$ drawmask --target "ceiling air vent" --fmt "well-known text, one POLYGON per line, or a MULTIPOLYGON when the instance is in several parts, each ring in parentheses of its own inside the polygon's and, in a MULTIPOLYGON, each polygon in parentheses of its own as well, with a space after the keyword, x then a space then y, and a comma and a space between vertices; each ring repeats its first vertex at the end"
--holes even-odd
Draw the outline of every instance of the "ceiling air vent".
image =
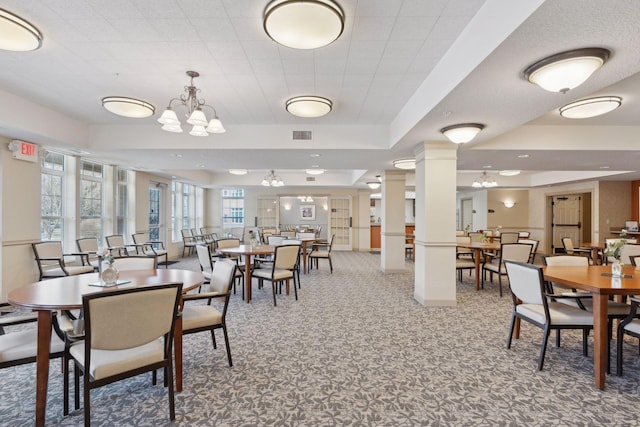
POLYGON ((307 176, 306 179, 307 182, 315 182, 316 178, 312 176, 307 176))
POLYGON ((293 131, 293 140, 296 141, 311 141, 312 139, 312 131, 293 131))

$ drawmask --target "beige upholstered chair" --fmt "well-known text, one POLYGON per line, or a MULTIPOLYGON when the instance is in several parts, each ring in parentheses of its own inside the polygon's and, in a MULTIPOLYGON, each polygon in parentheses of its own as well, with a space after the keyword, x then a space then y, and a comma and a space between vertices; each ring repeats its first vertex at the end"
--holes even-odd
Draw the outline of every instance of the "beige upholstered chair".
POLYGON ((181 232, 183 243, 183 253, 182 257, 184 257, 188 250, 188 255, 191 255, 197 244, 197 240, 191 233, 190 229, 182 229, 181 232))
MULTIPOLYGON (((196 249, 201 270, 206 283, 209 283, 213 270, 214 265, 212 255, 210 248, 206 245, 197 245, 196 249)), ((239 268, 235 268, 234 273, 234 285, 233 290, 235 295, 236 290, 235 287, 235 282, 240 282, 241 286, 244 284, 244 275, 239 268)), ((244 300, 244 286, 242 286, 242 293, 244 300)))
POLYGON ((504 233, 500 233, 500 243, 518 243, 519 235, 518 233, 506 232, 502 232, 504 233))
POLYGON ((86 238, 81 238, 76 240, 76 244, 78 249, 80 253, 86 254, 86 261, 94 267, 94 271, 99 269, 99 259, 97 255, 97 252, 99 248, 98 239, 94 237, 88 237, 86 238))
POLYGON ((531 244, 532 246, 529 262, 530 263, 534 263, 537 250, 540 241, 526 238, 519 238, 518 243, 520 243, 531 244))
POLYGON ((502 298, 502 277, 508 275, 505 266, 505 261, 508 260, 525 263, 529 261, 532 248, 532 244, 512 243, 507 244, 503 243, 500 250, 499 256, 491 262, 483 264, 482 285, 483 289, 484 287, 485 272, 490 272, 490 279, 493 280, 493 275, 494 273, 498 275, 499 287, 499 293, 502 298))
POLYGON ((624 264, 630 264, 631 262, 630 258, 640 256, 640 245, 632 243, 627 242, 621 249, 620 261, 624 264))
POLYGON ((530 237, 530 232, 528 231, 519 231, 518 234, 520 239, 529 239, 530 237))
MULTIPOLYGON (((175 420, 173 363, 172 350, 174 326, 181 294, 182 284, 165 284, 155 286, 130 288, 92 293, 83 296, 84 325, 85 339, 71 344, 65 352, 64 375, 68 378, 68 361, 73 360, 74 366, 75 385, 78 385, 78 372, 82 372, 84 391, 84 408, 85 426, 90 426, 90 390, 118 381, 162 368, 165 373, 165 382, 168 387, 170 420, 175 420)), ((64 388, 64 399, 68 400, 68 387, 64 388)))
POLYGON ((115 257, 113 265, 118 271, 139 270, 157 269, 157 258, 143 255, 135 255, 137 256, 115 257))
POLYGON ((624 336, 629 335, 640 339, 640 312, 639 308, 640 304, 640 299, 634 297, 630 298, 631 303, 628 314, 619 324, 617 332, 617 358, 616 373, 618 376, 622 376, 623 366, 623 350, 624 336))
POLYGON ((538 370, 542 370, 543 366, 549 334, 551 329, 580 329, 583 333, 583 355, 587 357, 587 349, 588 333, 593 327, 593 315, 584 310, 549 300, 545 290, 545 284, 541 268, 530 264, 515 262, 507 260, 505 264, 508 276, 514 305, 509 333, 507 340, 507 348, 510 349, 517 319, 521 319, 543 329, 543 338, 538 363, 538 370))
POLYGON ((591 250, 587 248, 575 248, 571 238, 569 237, 565 237, 561 239, 566 255, 578 255, 591 257, 591 250))
POLYGON ((483 241, 484 235, 483 233, 479 232, 469 232, 468 235, 472 243, 480 243, 483 241))
POLYGON ((61 277, 94 272, 94 267, 86 262, 86 258, 82 265, 68 265, 65 261, 65 257, 75 256, 76 257, 86 257, 86 254, 63 254, 62 243, 59 241, 44 241, 42 242, 32 243, 32 247, 39 270, 39 280, 46 278, 61 277))
POLYGON ((276 297, 276 286, 281 285, 283 281, 293 280, 293 287, 296 301, 298 299, 296 282, 295 269, 298 262, 300 249, 300 245, 283 245, 275 248, 273 264, 271 269, 258 269, 253 271, 253 277, 258 278, 261 287, 264 280, 271 280, 273 294, 274 306, 277 306, 276 297))
POLYGON ((112 256, 127 256, 135 253, 135 247, 126 244, 124 237, 121 235, 111 235, 105 237, 106 242, 109 250, 112 256))
POLYGON ((336 235, 332 235, 329 240, 327 244, 314 244, 311 252, 308 256, 310 261, 309 268, 311 269, 315 262, 315 267, 318 268, 319 259, 326 259, 329 261, 330 269, 331 274, 333 271, 331 255, 332 246, 335 236, 336 235))
POLYGON ((132 238, 136 247, 136 253, 145 255, 156 259, 156 265, 158 265, 162 262, 160 258, 164 257, 165 268, 168 267, 168 252, 165 248, 163 241, 150 241, 148 233, 141 232, 132 234, 132 238))
MULTIPOLYGON (((196 294, 187 294, 183 296, 184 304, 182 312, 182 325, 183 335, 210 330, 214 349, 217 348, 214 329, 222 329, 225 342, 229 367, 233 366, 226 324, 226 314, 232 287, 234 283, 236 265, 230 261, 221 260, 215 263, 209 276, 208 290, 202 291, 196 294), (206 305, 188 304, 194 300, 208 300, 206 305), (220 307, 216 308, 211 302, 217 301, 220 307)), ((200 251, 204 250, 208 251, 208 246, 199 245, 195 248, 200 251)))
POLYGON ((289 238, 296 238, 296 232, 291 230, 283 230, 285 231, 281 231, 280 235, 289 238))

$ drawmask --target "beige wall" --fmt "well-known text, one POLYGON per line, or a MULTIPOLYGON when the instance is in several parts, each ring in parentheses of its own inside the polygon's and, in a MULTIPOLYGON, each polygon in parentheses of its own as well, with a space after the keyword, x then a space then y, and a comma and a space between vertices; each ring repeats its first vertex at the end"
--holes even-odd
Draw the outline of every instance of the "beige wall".
POLYGON ((601 240, 612 236, 609 231, 611 227, 621 228, 624 227, 626 221, 631 220, 632 215, 631 192, 631 181, 602 181, 599 183, 600 189, 600 197, 598 207, 600 215, 598 227, 600 231, 601 240))
POLYGON ((503 232, 529 231, 529 197, 528 190, 504 189, 493 189, 487 191, 487 229, 494 229, 500 225, 503 232), (516 203, 511 209, 504 206, 504 201, 511 201, 516 203))

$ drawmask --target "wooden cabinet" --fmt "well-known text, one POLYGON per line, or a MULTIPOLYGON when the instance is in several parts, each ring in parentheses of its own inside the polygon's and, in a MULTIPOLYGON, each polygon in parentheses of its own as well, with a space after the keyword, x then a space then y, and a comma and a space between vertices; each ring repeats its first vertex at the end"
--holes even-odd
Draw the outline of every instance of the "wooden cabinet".
POLYGON ((372 224, 370 228, 370 245, 371 249, 380 249, 381 247, 381 226, 378 224, 372 224))

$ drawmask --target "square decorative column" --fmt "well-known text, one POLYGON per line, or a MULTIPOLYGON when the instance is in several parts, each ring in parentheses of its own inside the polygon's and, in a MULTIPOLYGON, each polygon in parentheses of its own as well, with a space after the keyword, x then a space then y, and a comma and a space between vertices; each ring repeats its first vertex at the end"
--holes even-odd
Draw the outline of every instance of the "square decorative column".
POLYGON ((405 180, 406 171, 402 170, 389 170, 384 172, 382 179, 382 197, 381 240, 381 270, 386 273, 396 273, 405 271, 405 241, 406 237, 405 226, 405 180))
POLYGON ((422 147, 416 154, 416 162, 415 185, 416 189, 415 268, 415 279, 414 298, 424 306, 456 306, 456 273, 455 262, 456 244, 455 240, 456 220, 456 172, 457 146, 449 142, 424 142, 422 147))

